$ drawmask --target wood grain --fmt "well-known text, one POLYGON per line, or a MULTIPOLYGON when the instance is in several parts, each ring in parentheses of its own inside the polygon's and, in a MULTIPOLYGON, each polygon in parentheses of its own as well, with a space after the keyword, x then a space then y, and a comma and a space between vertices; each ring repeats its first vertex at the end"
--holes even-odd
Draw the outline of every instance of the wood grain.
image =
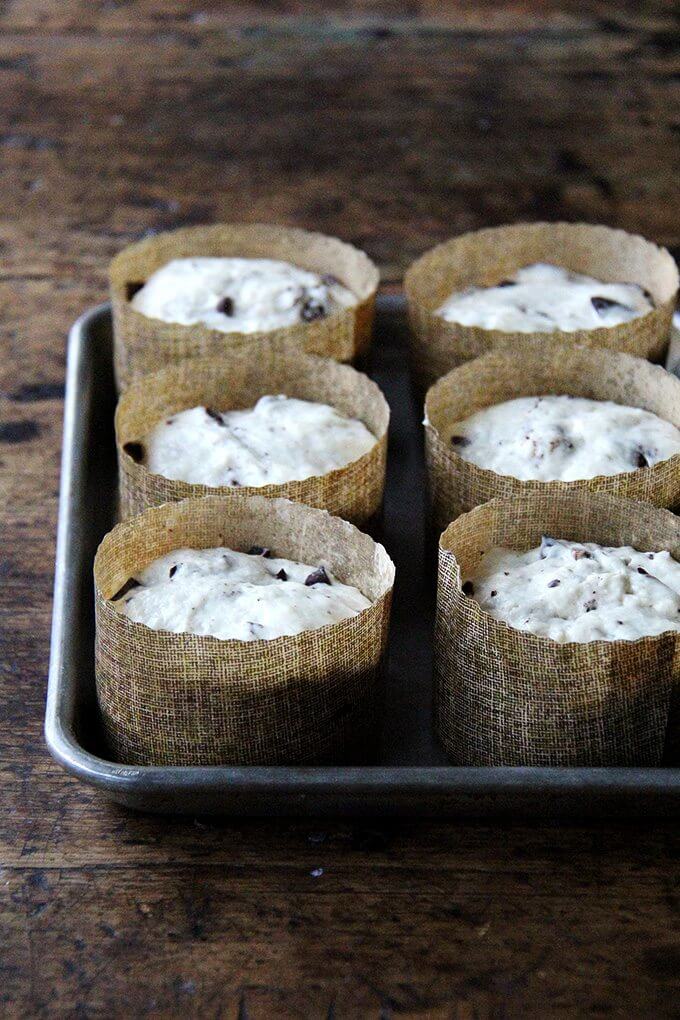
POLYGON ((605 3, 374 2, 126 3, 17 0, 0 5, 0 344, 0 783, 0 916, 2 1013, 9 1016, 434 1017, 673 1016, 678 993, 677 832, 671 828, 506 828, 406 823, 372 829, 347 825, 235 824, 139 817, 114 808, 64 775, 44 752, 41 729, 48 646, 66 329, 83 308, 105 297, 105 262, 127 241, 173 225, 234 218, 291 223, 335 233, 366 248, 393 283, 413 256, 449 234, 483 225, 537 217, 600 220, 675 246, 679 243, 677 60, 672 6, 659 1, 613 6, 605 3))

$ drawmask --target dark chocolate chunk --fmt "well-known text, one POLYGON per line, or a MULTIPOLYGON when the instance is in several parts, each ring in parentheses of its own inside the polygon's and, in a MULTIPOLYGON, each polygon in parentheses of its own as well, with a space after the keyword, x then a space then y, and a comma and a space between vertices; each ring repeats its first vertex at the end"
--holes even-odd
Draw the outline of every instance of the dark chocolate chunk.
POLYGON ((638 566, 637 571, 639 574, 649 576, 648 572, 645 568, 638 566))
POLYGON ((496 590, 492 590, 490 593, 490 597, 495 597, 497 596, 497 592, 496 590))
POLYGON ((508 279, 504 279, 499 282, 496 286, 500 288, 510 287, 516 285, 516 281, 508 279))
POLYGON ((468 596, 472 597, 474 594, 474 586, 472 581, 468 580, 463 583, 462 588, 463 593, 468 596))
POLYGON ((302 306, 300 313, 301 321, 310 322, 325 316, 326 312, 323 306, 316 303, 310 300, 306 300, 302 306))
POLYGON ((597 603, 595 599, 590 599, 584 603, 584 608, 586 612, 594 611, 597 607, 597 603))
POLYGON ((275 576, 280 580, 283 581, 287 581, 288 577, 287 573, 286 573, 285 569, 281 568, 277 573, 275 576))
POLYGON ((234 312, 234 300, 230 297, 225 297, 217 304, 216 311, 227 316, 233 316, 234 312))
POLYGON ((271 558, 271 551, 269 548, 256 545, 254 545, 248 550, 248 554, 251 555, 261 556, 265 558, 271 558))
POLYGON ((134 461, 137 463, 142 463, 144 459, 144 448, 142 443, 132 441, 124 444, 123 447, 124 452, 134 461))
POLYGON ((546 549, 553 547, 556 541, 548 536, 543 535, 541 538, 540 549, 540 558, 542 559, 546 558, 546 549))
POLYGON ((595 310, 599 313, 605 312, 613 308, 620 308, 626 311, 633 311, 629 308, 621 304, 621 303, 602 296, 593 296, 591 299, 591 303, 595 310))
POLYGON ((223 419, 221 414, 217 411, 211 408, 207 407, 205 409, 208 416, 217 422, 221 426, 226 427, 223 419))
POLYGON ((547 586, 549 588, 554 588, 560 585, 561 582, 560 579, 555 579, 551 581, 550 581, 547 586))
POLYGON ((453 446, 457 446, 464 447, 470 444, 471 441, 468 437, 460 435, 453 435, 450 440, 450 441, 453 446))
POLYGON ((123 585, 111 598, 110 601, 117 601, 119 600, 130 591, 141 586, 137 580, 131 577, 123 585))
POLYGON ((170 568, 169 573, 169 578, 173 578, 178 568, 178 567, 177 563, 170 568))
POLYGON ((649 466, 649 462, 646 456, 642 450, 639 449, 634 452, 633 458, 633 462, 636 467, 645 467, 649 466))
POLYGON ((323 274, 321 278, 323 283, 328 287, 336 285, 340 283, 339 279, 334 275, 330 273, 325 273, 327 274, 323 274))
POLYGON ((331 582, 324 567, 320 566, 307 577, 304 582, 306 586, 312 586, 316 584, 331 584, 331 582))

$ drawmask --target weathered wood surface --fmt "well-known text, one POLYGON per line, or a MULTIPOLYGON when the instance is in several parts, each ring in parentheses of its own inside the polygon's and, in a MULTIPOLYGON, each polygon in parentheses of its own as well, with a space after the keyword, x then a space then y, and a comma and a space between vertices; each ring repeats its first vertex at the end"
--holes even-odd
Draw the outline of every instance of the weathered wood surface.
POLYGON ((677 935, 677 836, 672 828, 507 828, 411 822, 378 828, 284 823, 218 824, 137 817, 116 809, 65 776, 44 752, 41 734, 49 630, 65 331, 80 310, 104 297, 105 262, 120 246, 150 230, 213 219, 275 220, 333 231, 366 247, 393 282, 413 256, 452 232, 522 218, 580 218, 619 225, 673 246, 679 241, 677 55, 672 5, 531 2, 300 3, 76 2, 17 0, 0 4, 0 644, 0 866, 0 1013, 11 1016, 427 1017, 676 1016, 680 947, 677 935))

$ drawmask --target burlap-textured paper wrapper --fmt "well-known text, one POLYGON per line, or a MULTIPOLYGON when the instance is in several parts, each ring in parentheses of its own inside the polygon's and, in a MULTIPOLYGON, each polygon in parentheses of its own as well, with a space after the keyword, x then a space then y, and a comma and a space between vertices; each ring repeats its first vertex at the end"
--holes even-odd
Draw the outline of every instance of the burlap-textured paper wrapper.
POLYGON ((387 637, 394 567, 383 547, 345 521, 299 504, 260 497, 205 497, 156 507, 115 527, 102 541, 95 559, 97 693, 107 741, 115 759, 127 763, 193 765, 230 764, 298 764, 339 760, 360 752, 375 725, 376 701, 387 637), (254 544, 270 547, 274 555, 328 567, 341 581, 357 586, 373 604, 355 617, 294 636, 247 642, 153 630, 118 613, 109 600, 125 582, 151 560, 174 549, 224 546, 246 551, 254 544))
POLYGON ((351 361, 365 350, 370 342, 379 274, 373 262, 360 250, 335 238, 299 229, 260 224, 220 224, 181 229, 156 235, 126 248, 110 264, 110 282, 114 329, 114 368, 119 391, 127 387, 134 377, 152 372, 188 357, 218 355, 266 337, 284 341, 305 351, 343 361, 351 361), (309 271, 333 274, 358 298, 356 307, 338 310, 326 317, 276 330, 258 333, 223 333, 201 325, 172 324, 149 318, 130 307, 130 297, 151 274, 172 259, 193 256, 272 258, 290 262, 309 271))
POLYGON ((385 476, 389 407, 379 388, 368 377, 346 365, 315 356, 281 351, 278 345, 262 342, 233 350, 220 357, 190 359, 150 375, 132 385, 120 399, 115 416, 118 455, 121 517, 125 518, 160 503, 209 494, 228 497, 255 495, 286 498, 325 510, 361 526, 374 524, 381 508, 385 476), (170 479, 151 473, 143 463, 136 462, 124 449, 127 443, 141 441, 158 422, 181 410, 204 405, 221 411, 251 407, 265 394, 279 394, 329 404, 346 415, 361 420, 377 440, 365 455, 341 468, 306 479, 257 487, 213 487, 170 479))
POLYGON ((450 294, 474 286, 493 286, 522 267, 537 262, 548 262, 606 282, 633 282, 649 290, 656 308, 644 316, 616 326, 557 334, 564 342, 611 349, 643 357, 652 361, 662 361, 667 346, 670 323, 678 287, 678 271, 670 253, 638 236, 601 226, 560 223, 535 223, 484 229, 456 237, 428 251, 409 268, 404 279, 411 327, 411 362, 415 385, 421 392, 449 370, 502 344, 512 347, 529 336, 536 343, 556 337, 556 333, 513 333, 448 322, 434 313, 450 294))
POLYGON ((665 364, 666 369, 680 379, 680 313, 676 313, 673 319, 673 324, 670 333, 670 342, 665 364))
POLYGON ((663 369, 639 358, 600 349, 577 347, 550 340, 539 347, 527 340, 518 343, 513 351, 498 349, 453 370, 429 389, 426 400, 425 446, 432 519, 437 535, 459 515, 494 498, 540 494, 559 497, 562 493, 597 490, 633 499, 644 500, 672 510, 680 510, 680 454, 652 466, 620 474, 568 481, 522 480, 481 467, 464 459, 450 442, 451 425, 484 408, 523 396, 568 395, 638 407, 652 412, 680 428, 680 381, 663 369))
POLYGON ((454 763, 471 765, 594 766, 656 766, 677 752, 677 691, 680 683, 680 634, 670 632, 640 640, 559 644, 544 637, 514 629, 484 612, 476 601, 462 593, 461 580, 473 573, 483 552, 496 545, 523 550, 539 546, 542 533, 562 539, 613 546, 631 545, 641 551, 667 550, 680 559, 680 521, 668 511, 601 493, 578 492, 521 496, 489 502, 464 515, 450 525, 440 539, 435 642, 436 731, 454 763))

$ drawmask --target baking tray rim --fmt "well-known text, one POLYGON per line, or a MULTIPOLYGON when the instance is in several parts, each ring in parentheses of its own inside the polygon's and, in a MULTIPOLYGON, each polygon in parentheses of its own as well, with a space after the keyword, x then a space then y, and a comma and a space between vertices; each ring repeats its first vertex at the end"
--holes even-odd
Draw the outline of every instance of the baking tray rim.
MULTIPOLYGON (((398 809, 400 800, 411 802, 414 795, 456 798, 498 799, 508 805, 513 794, 537 796, 545 803, 560 797, 571 799, 585 793, 600 798, 662 798, 666 807, 680 808, 680 767, 579 767, 410 765, 318 766, 129 766, 105 760, 82 747, 74 733, 76 692, 73 683, 67 680, 65 662, 69 629, 67 606, 77 586, 73 526, 76 511, 78 400, 85 342, 94 322, 111 314, 107 301, 84 312, 69 331, 51 644, 44 731, 49 752, 70 774, 122 802, 163 794, 219 793, 225 796, 225 813, 229 813, 231 800, 257 795, 290 798, 300 800, 326 798, 335 802, 346 796, 361 799, 366 807, 398 809)), ((379 295, 379 303, 386 312, 403 309, 402 295, 379 295)), ((534 813, 542 814, 538 804, 534 813)))

